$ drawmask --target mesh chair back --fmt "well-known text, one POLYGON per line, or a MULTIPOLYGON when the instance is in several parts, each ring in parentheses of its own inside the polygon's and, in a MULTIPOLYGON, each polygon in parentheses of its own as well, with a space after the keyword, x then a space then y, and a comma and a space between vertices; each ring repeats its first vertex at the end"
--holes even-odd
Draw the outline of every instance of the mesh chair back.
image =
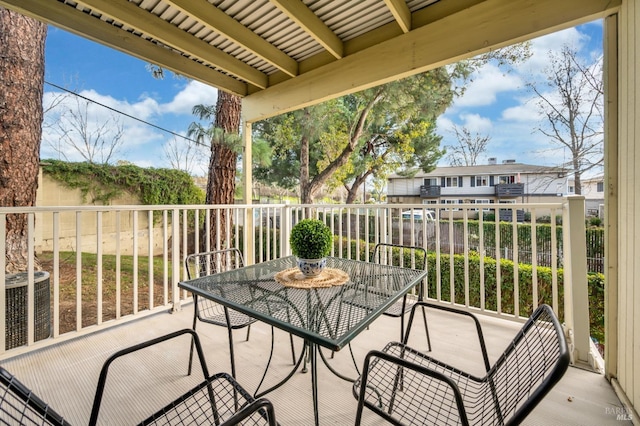
MULTIPOLYGON (((492 400, 496 402, 496 409, 491 418, 487 418, 487 410, 482 417, 482 424, 502 424, 504 419, 508 419, 508 424, 519 424, 564 374, 570 362, 570 356, 562 328, 556 316, 548 305, 542 305, 532 315, 488 373, 486 379, 485 403, 492 405, 492 400)), ((472 424, 472 414, 468 413, 472 424)))
POLYGON ((4 368, 0 367, 0 425, 69 425, 66 421, 43 401, 35 395, 4 368))
POLYGON ((232 270, 244 266, 244 262, 242 254, 239 249, 235 248, 191 254, 185 260, 188 278, 191 279, 226 271, 232 270))

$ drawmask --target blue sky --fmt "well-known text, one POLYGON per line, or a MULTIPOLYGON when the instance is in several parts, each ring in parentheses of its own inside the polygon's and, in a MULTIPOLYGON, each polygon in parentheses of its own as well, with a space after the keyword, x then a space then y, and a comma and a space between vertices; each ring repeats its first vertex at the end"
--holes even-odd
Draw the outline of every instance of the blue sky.
MULTIPOLYGON (((525 87, 526 81, 540 81, 547 62, 547 54, 567 43, 576 47, 585 58, 598 58, 602 53, 602 23, 598 21, 532 40, 533 57, 506 73, 492 64, 487 64, 475 74, 465 93, 438 120, 438 131, 443 137, 443 146, 454 142, 451 125, 466 126, 471 132, 491 136, 487 153, 481 161, 486 161, 486 157, 497 157, 498 161, 513 159, 526 164, 556 165, 567 155, 561 150, 554 150, 544 136, 534 130, 542 123, 530 93, 525 87)), ((188 126, 195 119, 190 110, 195 104, 215 104, 217 93, 215 89, 194 81, 176 77, 169 73, 163 80, 153 78, 146 62, 50 26, 46 43, 45 76, 46 81, 66 88, 105 105, 179 134, 185 134, 188 126)), ((123 143, 115 157, 143 166, 170 167, 165 146, 177 146, 179 151, 188 143, 168 133, 123 116, 118 116, 108 109, 88 103, 87 121, 96 127, 101 123, 108 123, 104 132, 107 140, 121 127, 123 143)), ((82 161, 80 156, 57 142, 63 129, 58 128, 64 109, 78 109, 78 102, 71 96, 61 97, 61 90, 45 84, 45 110, 58 100, 58 105, 46 114, 41 153, 42 158, 66 158, 72 161, 82 161), (56 151, 52 146, 57 146, 64 155, 56 151)), ((204 175, 207 162, 207 152, 199 156, 202 161, 189 165, 189 171, 196 175, 204 175)), ((448 164, 444 159, 440 165, 448 164)))

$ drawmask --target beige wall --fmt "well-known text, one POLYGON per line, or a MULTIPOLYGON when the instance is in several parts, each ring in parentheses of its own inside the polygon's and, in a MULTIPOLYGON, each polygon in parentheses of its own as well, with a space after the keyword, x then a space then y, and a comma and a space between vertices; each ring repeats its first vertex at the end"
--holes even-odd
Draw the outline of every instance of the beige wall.
MULTIPOLYGON (((122 211, 101 213, 102 229, 101 242, 103 253, 108 254, 114 254, 118 242, 121 254, 133 254, 133 229, 134 215, 137 215, 137 237, 138 255, 148 254, 149 238, 149 228, 148 211, 122 211)), ((83 202, 80 190, 67 188, 40 171, 36 203, 38 207, 65 206, 102 205, 98 203, 83 202)), ((77 217, 75 212, 62 212, 58 214, 59 249, 63 251, 76 251, 77 217)), ((96 253, 98 244, 98 213, 94 211, 85 211, 80 214, 80 226, 82 238, 82 244, 81 251, 96 253)), ((54 238, 53 213, 39 213, 36 217, 36 250, 40 252, 53 250, 54 238)), ((159 254, 163 252, 164 244, 162 228, 160 224, 156 223, 152 231, 153 254, 159 254)), ((140 204, 138 198, 131 194, 125 194, 111 202, 111 206, 122 205, 135 205, 140 204)))
POLYGON ((619 385, 637 411, 640 406, 640 311, 640 226, 638 219, 640 215, 640 129, 636 123, 640 113, 640 82, 637 77, 640 73, 640 0, 624 0, 618 18, 618 29, 615 33, 615 20, 608 19, 607 24, 614 31, 606 33, 605 42, 610 56, 619 55, 612 68, 617 65, 618 70, 609 70, 619 77, 617 89, 613 84, 614 93, 607 96, 608 103, 615 102, 614 107, 608 106, 609 117, 618 113, 617 124, 609 123, 606 142, 609 160, 605 178, 607 187, 606 204, 613 204, 604 219, 608 221, 609 239, 614 244, 607 254, 607 282, 617 283, 617 286, 608 286, 607 297, 607 333, 612 336, 606 342, 609 357, 607 373, 617 379, 619 385), (610 43, 617 33, 618 43, 610 43))

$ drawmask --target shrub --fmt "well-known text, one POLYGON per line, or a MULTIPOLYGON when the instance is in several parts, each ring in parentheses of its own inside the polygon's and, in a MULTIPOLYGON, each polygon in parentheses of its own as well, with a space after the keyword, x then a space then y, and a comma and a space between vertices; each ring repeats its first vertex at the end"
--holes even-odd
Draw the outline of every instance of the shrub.
POLYGON ((321 221, 316 219, 304 219, 296 224, 292 229, 290 237, 290 243, 293 254, 303 259, 317 259, 325 257, 330 253, 333 237, 330 228, 321 221))

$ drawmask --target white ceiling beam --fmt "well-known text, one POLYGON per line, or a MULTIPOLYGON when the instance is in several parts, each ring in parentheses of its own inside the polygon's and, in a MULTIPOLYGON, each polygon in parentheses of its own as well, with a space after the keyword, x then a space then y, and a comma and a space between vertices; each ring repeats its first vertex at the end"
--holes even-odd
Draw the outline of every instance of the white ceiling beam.
POLYGON ((223 52, 203 41, 197 39, 188 33, 126 0, 83 0, 78 3, 109 17, 117 17, 116 21, 124 24, 144 34, 151 35, 155 39, 165 44, 223 70, 261 88, 266 88, 268 83, 267 76, 263 73, 223 52))
POLYGON ((224 36, 282 71, 292 77, 298 74, 298 62, 283 52, 218 8, 205 0, 163 0, 167 3, 186 14, 198 20, 211 30, 224 36))
POLYGON ((228 92, 244 97, 248 92, 247 84, 213 69, 196 62, 166 48, 156 45, 128 32, 95 18, 88 18, 85 13, 65 4, 48 0, 0 0, 0 5, 86 38, 155 64, 179 74, 219 88, 228 92))
POLYGON ((405 1, 406 0, 384 0, 398 24, 404 33, 408 33, 411 29, 411 13, 405 1))
POLYGON ((342 58, 344 48, 341 39, 319 18, 300 0, 269 0, 273 4, 301 27, 306 32, 311 35, 314 39, 336 58, 342 58))
POLYGON ((253 122, 324 101, 412 75, 501 47, 609 15, 619 8, 622 0, 486 0, 476 5, 397 37, 310 71, 299 76, 243 98, 243 116, 246 121, 253 122))

